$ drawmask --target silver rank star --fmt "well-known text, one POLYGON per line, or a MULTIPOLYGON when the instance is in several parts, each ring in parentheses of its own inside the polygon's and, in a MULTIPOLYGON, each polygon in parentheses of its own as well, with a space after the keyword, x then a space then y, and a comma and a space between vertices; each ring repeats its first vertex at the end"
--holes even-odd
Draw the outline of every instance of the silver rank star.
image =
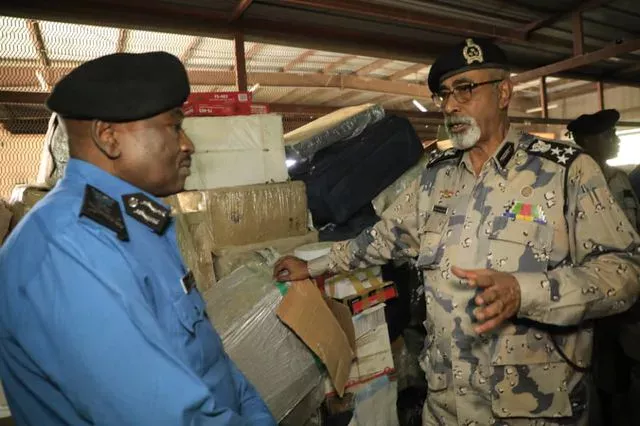
POLYGON ((556 147, 556 148, 551 149, 551 153, 554 155, 559 157, 562 153, 562 150, 560 148, 556 147))
POLYGON ((572 155, 577 151, 573 148, 569 147, 567 148, 565 148, 564 153, 567 155, 572 155))
POLYGON ((562 155, 558 155, 557 158, 558 162, 565 165, 569 158, 565 155, 564 154, 562 155))

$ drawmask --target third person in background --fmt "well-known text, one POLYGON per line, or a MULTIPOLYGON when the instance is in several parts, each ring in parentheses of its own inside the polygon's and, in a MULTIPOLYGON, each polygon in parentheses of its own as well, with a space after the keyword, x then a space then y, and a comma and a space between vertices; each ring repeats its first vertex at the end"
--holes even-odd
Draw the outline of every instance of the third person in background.
POLYGON ((613 158, 617 155, 619 146, 619 139, 616 133, 616 124, 620 117, 619 111, 612 109, 606 109, 593 114, 585 114, 572 121, 566 128, 572 135, 575 142, 579 145, 596 161, 603 171, 606 180, 615 199, 623 210, 633 226, 638 230, 640 223, 640 203, 633 189, 627 174, 623 171, 607 165, 606 161, 613 158))

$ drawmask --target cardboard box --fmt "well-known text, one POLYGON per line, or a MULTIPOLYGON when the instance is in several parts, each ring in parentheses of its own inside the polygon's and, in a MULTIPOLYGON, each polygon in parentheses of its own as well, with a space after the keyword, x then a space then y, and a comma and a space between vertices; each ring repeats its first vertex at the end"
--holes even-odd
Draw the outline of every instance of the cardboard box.
POLYGON ((265 250, 272 250, 276 252, 280 255, 287 255, 292 253, 295 248, 310 243, 318 242, 318 235, 317 231, 312 231, 302 236, 286 238, 241 246, 231 246, 219 248, 214 248, 213 254, 215 274, 218 280, 228 275, 243 264, 262 261, 263 257, 260 253, 265 250))
POLYGON ((378 265, 370 268, 356 270, 348 273, 341 273, 330 277, 325 280, 324 289, 327 296, 337 299, 344 299, 352 296, 365 295, 374 289, 383 288, 384 282, 381 273, 381 269, 378 265))
POLYGON ((223 116, 248 115, 252 113, 252 93, 248 92, 202 92, 200 93, 192 93, 183 105, 183 111, 186 117, 207 116, 223 116))
POLYGON ((176 232, 177 240, 183 260, 187 266, 194 274, 198 290, 203 292, 213 286, 217 280, 215 273, 212 253, 207 246, 202 245, 205 240, 202 239, 196 240, 191 232, 187 215, 183 214, 179 214, 175 216, 176 224, 176 232))
POLYGON ((257 104, 253 103, 251 107, 251 114, 266 114, 270 113, 270 109, 268 104, 257 104))
POLYGON ((283 323, 290 327, 296 334, 316 355, 323 363, 326 368, 332 383, 338 395, 342 396, 347 383, 356 346, 355 335, 349 312, 340 304, 330 299, 325 299, 314 283, 309 280, 293 282, 277 309, 276 313, 283 323))
POLYGON ((13 213, 8 204, 1 200, 0 201, 0 246, 8 234, 10 229, 12 217, 13 217, 13 213))
MULTIPOLYGON (((345 389, 353 393, 370 381, 382 376, 392 374, 394 370, 393 358, 384 309, 385 304, 381 304, 353 317, 352 322, 354 329, 356 358, 350 367, 348 378, 345 389)), ((332 383, 325 379, 325 393, 329 396, 334 395, 336 391, 332 383)))
POLYGON ((189 190, 204 190, 216 188, 287 181, 289 177, 286 162, 283 135, 282 117, 275 114, 259 114, 257 115, 226 117, 194 117, 185 119, 183 124, 184 130, 194 144, 195 152, 192 157, 191 174, 186 180, 185 188, 189 190))
POLYGON ((200 213, 200 215, 189 215, 189 222, 195 239, 206 239, 208 247, 212 250, 216 247, 237 246, 306 235, 308 231, 307 200, 304 182, 287 182, 283 183, 225 188, 206 191, 190 191, 177 194, 177 201, 181 211, 185 213, 200 213))
POLYGON ((330 300, 326 301, 311 281, 296 282, 289 285, 272 282, 272 264, 243 266, 221 280, 213 287, 203 294, 211 320, 222 339, 226 352, 259 392, 279 422, 302 403, 314 404, 306 396, 315 391, 323 394, 324 373, 313 356, 312 349, 324 363, 341 395, 348 376, 348 367, 352 362, 355 340, 349 312, 345 307, 330 300))
POLYGON ((398 297, 398 292, 397 288, 393 282, 385 282, 383 286, 379 288, 374 288, 367 290, 365 294, 352 296, 342 299, 335 299, 348 306, 353 315, 356 315, 371 307, 375 306, 386 301, 398 297))

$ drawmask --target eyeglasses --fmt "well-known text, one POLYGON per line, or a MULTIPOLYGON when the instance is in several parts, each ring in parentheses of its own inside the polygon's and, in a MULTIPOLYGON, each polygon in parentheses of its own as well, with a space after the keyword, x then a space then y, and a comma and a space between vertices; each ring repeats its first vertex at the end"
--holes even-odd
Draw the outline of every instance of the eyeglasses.
POLYGON ((483 85, 499 83, 503 81, 503 78, 494 80, 477 83, 464 83, 456 86, 451 89, 443 89, 432 95, 432 99, 435 105, 440 109, 446 103, 451 95, 452 95, 458 103, 465 103, 471 101, 473 90, 483 85))

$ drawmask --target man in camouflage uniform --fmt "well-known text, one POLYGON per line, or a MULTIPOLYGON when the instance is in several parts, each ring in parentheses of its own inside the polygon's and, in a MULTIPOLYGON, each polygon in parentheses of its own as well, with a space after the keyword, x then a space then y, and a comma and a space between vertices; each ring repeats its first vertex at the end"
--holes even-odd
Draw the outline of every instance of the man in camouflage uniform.
POLYGON ((596 163, 576 146, 518 134, 509 127, 507 111, 513 91, 503 51, 489 42, 469 39, 434 62, 429 75, 429 86, 445 115, 445 122, 455 148, 435 155, 419 178, 390 208, 381 221, 352 240, 336 243, 328 256, 308 263, 291 257, 280 259, 273 271, 277 279, 298 279, 373 265, 404 257, 416 257, 425 279, 427 339, 422 363, 430 387, 423 414, 423 425, 586 425, 588 401, 587 384, 592 342, 591 319, 622 312, 634 302, 640 290, 638 259, 640 240, 611 195, 596 163))
POLYGON ((603 171, 606 180, 615 199, 622 208, 633 226, 638 230, 640 223, 640 204, 627 174, 623 171, 607 165, 606 161, 617 155, 619 142, 615 127, 620 117, 619 111, 612 109, 600 111, 594 114, 584 114, 574 120, 567 126, 567 130, 571 133, 576 143, 582 147, 585 153, 589 154, 596 161, 603 171))
MULTIPOLYGON (((622 426, 632 419, 629 402, 625 400, 630 388, 632 376, 631 371, 633 366, 632 358, 637 358, 640 351, 638 344, 640 335, 636 318, 640 307, 637 303, 630 312, 603 319, 596 324, 594 338, 593 375, 599 398, 599 419, 593 419, 593 423, 605 425, 614 424, 622 426), (623 346, 627 348, 626 355, 623 346)), ((622 208, 630 222, 637 230, 640 223, 640 206, 629 179, 625 172, 607 165, 605 161, 616 156, 618 151, 619 139, 616 134, 616 124, 620 117, 619 111, 609 108, 593 114, 584 114, 571 122, 567 127, 576 143, 597 162, 602 170, 610 190, 618 205, 622 208)))

